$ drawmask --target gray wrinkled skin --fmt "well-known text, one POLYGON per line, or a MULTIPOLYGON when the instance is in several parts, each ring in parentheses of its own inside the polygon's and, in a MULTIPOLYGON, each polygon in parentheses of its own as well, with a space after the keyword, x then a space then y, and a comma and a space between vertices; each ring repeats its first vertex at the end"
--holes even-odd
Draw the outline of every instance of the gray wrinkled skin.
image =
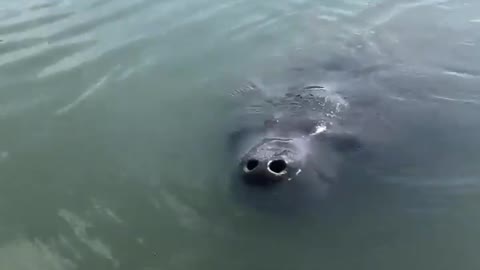
POLYGON ((337 180, 337 175, 343 156, 356 151, 362 146, 360 140, 341 127, 341 117, 348 108, 348 103, 339 95, 322 86, 308 85, 289 89, 282 95, 271 97, 265 96, 263 90, 254 85, 254 102, 265 102, 261 105, 251 105, 244 110, 246 117, 245 122, 238 121, 237 129, 230 134, 229 146, 236 157, 234 173, 234 193, 244 192, 242 200, 251 204, 270 203, 270 208, 278 209, 286 206, 296 208, 319 203, 327 197, 330 188, 337 180), (286 162, 286 168, 277 173, 271 172, 269 164, 279 160, 286 162), (248 110, 252 108, 256 108, 255 113, 248 110), (256 161, 253 165, 249 164, 252 160, 256 161), (260 197, 252 198, 255 194, 260 197))

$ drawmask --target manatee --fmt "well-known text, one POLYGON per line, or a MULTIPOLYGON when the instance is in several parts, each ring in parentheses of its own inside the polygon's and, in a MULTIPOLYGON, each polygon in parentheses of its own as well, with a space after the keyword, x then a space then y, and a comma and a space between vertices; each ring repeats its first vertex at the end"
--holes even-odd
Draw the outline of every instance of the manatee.
MULTIPOLYGON (((271 203, 270 207, 278 208, 314 205, 327 198, 330 190, 338 181, 342 165, 345 160, 356 154, 364 153, 368 143, 367 138, 349 125, 348 118, 352 113, 349 101, 334 90, 331 84, 301 84, 309 81, 294 74, 305 73, 304 69, 294 69, 289 70, 297 80, 291 80, 282 87, 272 87, 273 91, 265 86, 251 82, 247 88, 242 88, 240 96, 247 95, 249 102, 239 112, 242 116, 234 121, 235 127, 229 135, 228 145, 234 158, 233 170, 234 192, 242 195, 249 204, 271 203), (253 198, 254 194, 259 197, 253 198)), ((318 70, 327 70, 322 75, 326 78, 333 74, 338 75, 338 65, 335 65, 335 71, 328 70, 332 65, 322 65, 318 70)))
POLYGON ((298 89, 289 90, 285 96, 270 101, 278 111, 270 118, 265 120, 262 126, 255 129, 247 129, 239 131, 235 134, 237 140, 250 138, 251 145, 246 147, 245 152, 241 154, 238 165, 242 178, 247 185, 270 186, 296 181, 304 175, 317 176, 327 183, 333 181, 336 173, 331 169, 336 162, 336 153, 354 150, 360 146, 360 142, 356 139, 354 135, 343 132, 336 125, 336 119, 345 103, 342 99, 329 93, 322 86, 306 86, 298 89))

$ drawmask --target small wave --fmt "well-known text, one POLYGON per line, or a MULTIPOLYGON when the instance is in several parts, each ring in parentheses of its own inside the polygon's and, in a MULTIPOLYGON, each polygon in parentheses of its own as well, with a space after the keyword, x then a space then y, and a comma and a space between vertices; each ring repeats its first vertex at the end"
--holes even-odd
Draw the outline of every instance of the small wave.
POLYGON ((108 73, 107 75, 103 76, 100 80, 93 85, 87 89, 78 97, 75 100, 61 108, 57 110, 55 114, 60 115, 67 113, 71 110, 77 106, 100 89, 106 83, 110 76, 108 73))
POLYGON ((64 12, 57 14, 53 14, 43 15, 37 18, 28 17, 26 20, 24 20, 7 24, 0 26, 0 35, 5 35, 13 33, 16 33, 32 29, 33 28, 44 26, 58 22, 67 19, 74 14, 71 12, 64 12))
POLYGON ((52 8, 57 6, 61 3, 63 2, 59 1, 51 1, 53 2, 36 3, 29 7, 30 10, 34 11, 46 9, 52 8))
POLYGON ((54 62, 49 65, 44 65, 43 69, 37 74, 38 79, 42 79, 48 77, 57 75, 61 73, 68 72, 80 67, 84 67, 87 63, 91 63, 102 59, 102 56, 109 54, 116 54, 121 55, 123 51, 127 51, 142 41, 146 41, 142 35, 138 37, 134 37, 130 40, 123 41, 122 43, 111 45, 104 47, 91 47, 84 50, 78 50, 54 62))
POLYGON ((385 24, 393 19, 397 16, 411 9, 420 7, 425 6, 437 6, 442 5, 449 2, 449 0, 428 0, 414 1, 407 0, 403 1, 385 1, 377 3, 375 6, 365 10, 365 12, 360 14, 356 19, 364 20, 367 27, 363 31, 368 32, 380 25, 385 24))
POLYGON ((465 71, 464 71, 446 70, 442 72, 445 73, 443 74, 450 75, 460 77, 465 79, 476 78, 478 77, 478 75, 465 71))
POLYGON ((114 0, 98 0, 89 5, 88 9, 95 9, 103 6, 108 4, 112 2, 114 0))
POLYGON ((469 99, 463 99, 447 97, 444 96, 432 95, 432 97, 438 99, 446 101, 461 103, 470 104, 480 105, 480 101, 479 100, 469 99))
POLYGON ((65 209, 60 209, 58 212, 58 216, 62 218, 71 228, 75 236, 93 252, 98 255, 111 261, 114 266, 118 266, 119 262, 114 258, 110 249, 106 244, 99 239, 91 237, 88 232, 89 228, 93 227, 93 224, 81 218, 81 217, 70 211, 65 209))
POLYGON ((72 270, 77 269, 77 265, 72 261, 62 256, 60 250, 59 250, 53 246, 38 240, 30 241, 26 237, 22 237, 15 240, 0 244, 0 260, 2 269, 39 269, 62 270, 72 270))
POLYGON ((55 33, 54 33, 47 37, 50 42, 54 42, 65 39, 88 32, 105 24, 110 24, 116 22, 114 21, 123 20, 127 17, 150 7, 155 2, 151 1, 141 1, 141 2, 128 5, 129 6, 122 7, 112 12, 111 9, 107 12, 103 9, 96 12, 91 15, 84 14, 83 13, 81 17, 77 17, 76 20, 72 20, 74 23, 55 33), (100 13, 100 17, 98 14, 95 13, 100 13))
MULTIPOLYGON (((46 66, 48 66, 64 58, 90 47, 95 43, 90 40, 75 40, 70 43, 63 44, 55 46, 51 46, 48 44, 42 44, 42 45, 24 49, 6 54, 0 56, 0 70, 5 76, 2 81, 2 85, 14 85, 32 81, 38 79, 37 75, 46 66)), ((4 88, 7 90, 10 88, 4 88)))
MULTIPOLYGON (((32 12, 22 14, 7 22, 0 24, 1 41, 0 46, 0 67, 10 69, 22 66, 30 70, 39 70, 40 78, 45 74, 49 74, 49 70, 55 71, 56 67, 66 66, 67 61, 73 68, 87 62, 82 59, 77 61, 78 65, 72 65, 72 61, 76 55, 83 56, 87 55, 86 60, 101 56, 104 53, 128 43, 132 38, 128 38, 126 42, 112 42, 107 39, 109 35, 102 35, 112 30, 112 24, 145 10, 158 3, 154 1, 131 1, 127 4, 111 6, 108 1, 104 1, 102 6, 89 12, 78 10, 68 10, 57 8, 58 5, 51 3, 45 5, 41 4, 42 8, 34 8, 32 12)), ((137 22, 132 25, 139 26, 137 22)), ((115 35, 115 39, 120 38, 115 35)))

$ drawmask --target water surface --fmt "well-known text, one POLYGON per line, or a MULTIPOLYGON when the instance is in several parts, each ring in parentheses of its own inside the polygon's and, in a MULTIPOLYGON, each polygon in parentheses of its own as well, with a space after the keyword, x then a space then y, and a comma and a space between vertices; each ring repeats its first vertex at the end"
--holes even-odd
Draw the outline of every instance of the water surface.
POLYGON ((282 1, 146 0, 78 0, 14 1, 0 0, 0 217, 0 269, 23 270, 114 269, 476 269, 480 267, 478 255, 480 173, 479 169, 480 95, 479 5, 474 1, 371 1, 349 0, 340 1, 286 0, 282 1), (402 66, 399 73, 380 72, 370 81, 397 101, 391 109, 406 125, 399 143, 383 150, 391 160, 346 172, 345 189, 329 210, 295 218, 270 215, 247 206, 231 198, 224 145, 234 97, 229 93, 257 75, 301 63, 305 59, 326 59, 329 55, 347 56, 358 44, 373 63, 378 59, 402 66))

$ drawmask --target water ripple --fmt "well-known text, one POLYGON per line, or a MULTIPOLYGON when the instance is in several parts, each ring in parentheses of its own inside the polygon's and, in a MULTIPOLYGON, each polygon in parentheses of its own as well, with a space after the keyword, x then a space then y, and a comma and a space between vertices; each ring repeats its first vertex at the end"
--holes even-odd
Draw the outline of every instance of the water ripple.
MULTIPOLYGON (((168 39, 167 35, 173 34, 178 36, 179 31, 187 26, 215 27, 216 33, 210 41, 201 39, 199 45, 211 47, 227 37, 241 39, 269 28, 283 29, 289 26, 289 17, 302 15, 298 12, 312 5, 312 1, 289 1, 274 5, 270 2, 254 5, 244 0, 232 0, 219 4, 208 1, 198 1, 192 4, 187 1, 163 2, 146 0, 126 1, 122 2, 105 0, 81 2, 52 1, 34 4, 26 11, 21 11, 10 19, 0 24, 0 33, 3 41, 0 45, 0 68, 12 71, 19 70, 21 66, 29 65, 28 71, 36 73, 37 78, 43 78, 80 68, 108 54, 118 54, 129 49, 136 48, 138 43, 146 44, 168 39), (216 20, 229 20, 233 22, 227 29, 214 26, 216 20), (267 8, 272 11, 266 13, 267 8)), ((347 9, 329 7, 319 13, 335 17, 352 15, 347 9)), ((348 6, 358 6, 357 2, 346 2, 348 6)), ((14 11, 16 6, 12 5, 14 11)))
POLYGON ((97 47, 93 47, 89 50, 77 50, 73 52, 69 55, 61 58, 57 61, 49 65, 45 65, 42 70, 38 71, 37 77, 40 79, 56 75, 73 70, 77 68, 97 60, 101 60, 102 56, 109 54, 113 54, 116 52, 121 55, 120 51, 124 51, 138 43, 142 40, 142 36, 138 37, 135 37, 122 43, 115 46, 111 46, 103 48, 97 47))
POLYGON ((54 23, 65 19, 69 17, 74 13, 68 12, 66 13, 54 14, 50 14, 36 18, 27 18, 27 20, 23 21, 16 22, 0 26, 0 35, 4 35, 32 29, 32 28, 46 25, 54 23))
POLYGON ((445 101, 452 102, 468 104, 480 105, 480 101, 475 99, 465 99, 446 97, 444 96, 432 95, 432 99, 433 98, 445 101))
MULTIPOLYGON (((91 17, 83 15, 77 24, 72 25, 65 28, 60 31, 49 36, 48 39, 52 42, 64 39, 87 32, 99 27, 105 24, 109 23, 113 23, 118 20, 123 20, 127 17, 140 11, 147 8, 156 3, 151 1, 141 1, 122 8, 113 12, 112 13, 109 9, 108 14, 102 14, 102 16, 96 17, 91 17)), ((106 12, 103 10, 96 11, 101 13, 106 12)))
POLYGON ((17 71, 21 70, 21 74, 25 74, 33 70, 39 70, 43 68, 53 61, 53 62, 66 56, 79 51, 92 45, 94 42, 90 40, 74 40, 66 43, 53 46, 45 42, 33 47, 17 50, 0 56, 0 69, 8 71, 17 71))

